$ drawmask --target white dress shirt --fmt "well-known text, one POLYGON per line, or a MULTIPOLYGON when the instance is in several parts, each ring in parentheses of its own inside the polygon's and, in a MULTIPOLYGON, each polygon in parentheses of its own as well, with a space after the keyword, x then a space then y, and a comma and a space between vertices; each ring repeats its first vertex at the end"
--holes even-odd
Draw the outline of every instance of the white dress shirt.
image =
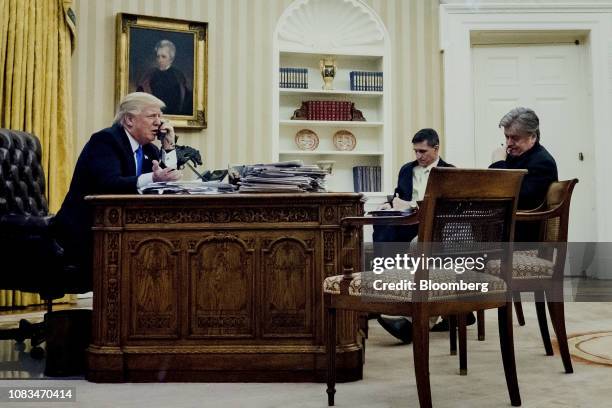
POLYGON ((413 168, 413 182, 412 201, 419 201, 423 200, 425 193, 426 188, 431 169, 437 166, 439 161, 439 158, 432 163, 426 167, 418 165, 413 168))
POLYGON ((172 150, 168 152, 166 152, 163 148, 162 151, 162 160, 167 167, 177 169, 177 157, 176 150, 172 150))

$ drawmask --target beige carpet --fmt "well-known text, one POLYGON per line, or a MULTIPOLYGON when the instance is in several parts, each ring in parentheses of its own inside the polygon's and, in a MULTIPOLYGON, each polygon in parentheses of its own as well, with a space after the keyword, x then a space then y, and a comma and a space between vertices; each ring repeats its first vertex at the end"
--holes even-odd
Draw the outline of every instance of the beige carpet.
MULTIPOLYGON (((57 380, 20 380, 0 381, 0 387, 23 385, 55 385, 76 387, 77 402, 72 404, 16 403, 15 407, 67 406, 72 407, 326 407, 325 385, 321 384, 93 384, 81 379, 57 380)), ((574 361, 575 374, 564 374, 559 356, 545 357, 538 330, 533 304, 524 303, 527 323, 525 327, 515 326, 515 340, 519 381, 524 407, 582 407, 595 408, 612 406, 612 365, 584 362, 584 355, 574 361)), ((487 314, 487 340, 481 343, 476 340, 475 328, 470 327, 468 333, 469 340, 468 376, 458 376, 458 358, 449 356, 447 334, 432 333, 430 357, 431 380, 434 407, 510 407, 501 362, 497 332, 496 313, 490 310, 487 314)), ((367 349, 364 381, 337 385, 336 400, 338 407, 418 407, 412 360, 412 347, 399 344, 382 330, 375 322, 371 321, 371 336, 367 349)), ((573 336, 571 341, 573 349, 605 359, 611 357, 612 304, 600 303, 566 303, 568 333, 573 336)), ((0 353, 4 366, 11 365, 13 376, 4 370, 3 378, 17 378, 24 375, 39 376, 42 369, 38 364, 38 373, 26 353, 16 353, 11 342, 0 342, 0 353), (10 362, 17 354, 21 360, 10 362), (23 367, 29 367, 30 373, 23 367)))

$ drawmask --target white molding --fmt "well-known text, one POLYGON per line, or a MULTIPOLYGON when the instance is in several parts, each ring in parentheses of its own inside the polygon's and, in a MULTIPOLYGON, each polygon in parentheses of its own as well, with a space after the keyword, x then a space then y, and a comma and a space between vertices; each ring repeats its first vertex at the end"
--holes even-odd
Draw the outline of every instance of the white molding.
POLYGON ((463 167, 475 166, 474 148, 474 116, 471 37, 472 31, 510 31, 539 30, 550 32, 569 30, 581 30, 588 33, 587 41, 591 86, 589 94, 591 96, 593 141, 595 145, 595 201, 597 226, 596 239, 601 242, 612 242, 612 214, 607 209, 612 199, 612 193, 609 189, 606 175, 612 174, 612 162, 608 157, 612 147, 612 125, 609 120, 612 103, 612 59, 610 55, 612 32, 612 3, 569 4, 537 3, 487 4, 479 3, 477 8, 464 4, 443 4, 440 8, 440 45, 444 52, 444 123, 446 138, 445 159, 463 167))
POLYGON ((348 52, 364 54, 371 50, 379 50, 384 47, 385 33, 385 28, 382 22, 370 8, 358 0, 297 0, 285 10, 279 20, 277 28, 277 36, 280 49, 295 52, 317 52, 324 49, 329 53, 344 54, 348 52))
POLYGON ((441 4, 441 8, 448 14, 494 14, 509 13, 513 14, 522 13, 593 13, 612 12, 612 2, 607 3, 479 3, 476 5, 473 3, 455 4, 457 3, 441 4))

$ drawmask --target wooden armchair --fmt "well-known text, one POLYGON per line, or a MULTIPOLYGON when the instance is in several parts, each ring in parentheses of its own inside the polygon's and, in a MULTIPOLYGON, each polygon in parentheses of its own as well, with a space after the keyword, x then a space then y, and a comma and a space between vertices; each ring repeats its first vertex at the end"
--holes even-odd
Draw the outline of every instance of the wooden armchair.
MULTIPOLYGON (((541 222, 540 239, 542 243, 537 250, 517 250, 514 255, 513 262, 513 281, 514 299, 520 299, 520 292, 534 292, 537 317, 546 355, 554 355, 548 329, 545 306, 546 300, 559 347, 564 367, 566 373, 572 373, 573 369, 568 347, 564 316, 563 287, 564 270, 566 258, 570 204, 573 190, 579 179, 573 179, 551 183, 544 204, 534 211, 517 212, 516 221, 541 222)), ((500 266, 494 262, 489 262, 487 268, 489 273, 497 274, 500 266)), ((523 321, 522 307, 517 310, 518 321, 523 321)), ((462 350, 460 344, 460 354, 467 353, 462 350)))
POLYGON ((496 170, 473 170, 449 168, 433 168, 429 178, 426 195, 418 213, 407 217, 353 217, 342 220, 343 240, 350 242, 360 236, 358 228, 365 224, 392 223, 402 224, 419 223, 419 254, 426 256, 441 255, 455 257, 478 253, 485 249, 489 259, 499 259, 502 273, 497 276, 472 271, 458 275, 453 271, 431 268, 421 264, 414 275, 406 271, 395 278, 415 281, 417 290, 375 291, 372 282, 379 277, 371 272, 354 273, 355 256, 352 252, 352 245, 343 245, 343 275, 328 277, 324 282, 324 303, 327 317, 328 405, 334 405, 336 374, 336 310, 351 310, 369 313, 381 313, 412 317, 415 373, 420 407, 431 407, 432 403, 429 376, 429 317, 440 315, 463 315, 477 309, 498 308, 501 352, 509 395, 513 406, 521 406, 515 363, 512 329, 512 306, 509 285, 513 252, 507 249, 513 236, 517 198, 524 171, 496 170), (475 290, 464 291, 419 289, 421 281, 442 282, 459 278, 468 281, 489 283, 488 293, 475 290))

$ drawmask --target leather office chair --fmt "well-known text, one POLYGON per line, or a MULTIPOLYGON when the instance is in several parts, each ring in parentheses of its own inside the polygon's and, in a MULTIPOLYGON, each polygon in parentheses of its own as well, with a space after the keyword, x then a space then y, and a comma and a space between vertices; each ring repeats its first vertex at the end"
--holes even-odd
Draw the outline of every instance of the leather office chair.
MULTIPOLYGON (((85 293, 92 290, 91 277, 91 268, 82 268, 70 263, 65 259, 63 250, 56 240, 53 227, 53 216, 48 213, 48 206, 44 195, 45 189, 45 179, 41 164, 41 146, 37 137, 28 133, 0 128, 0 254, 2 261, 0 289, 38 293, 46 303, 48 312, 45 316, 45 322, 30 325, 25 319, 20 322, 19 329, 0 330, 0 339, 14 339, 20 342, 27 338, 31 338, 32 356, 40 358, 44 354, 38 345, 47 339, 47 372, 55 371, 49 367, 49 344, 59 344, 46 337, 49 331, 60 334, 58 326, 50 327, 50 321, 61 321, 67 316, 72 315, 86 324, 88 311, 52 312, 52 301, 62 297, 66 294, 85 293)), ((74 338, 60 339, 64 343, 70 343, 74 338)), ((56 374, 63 374, 63 369, 57 369, 56 374)), ((81 342, 87 341, 85 335, 81 342)))

